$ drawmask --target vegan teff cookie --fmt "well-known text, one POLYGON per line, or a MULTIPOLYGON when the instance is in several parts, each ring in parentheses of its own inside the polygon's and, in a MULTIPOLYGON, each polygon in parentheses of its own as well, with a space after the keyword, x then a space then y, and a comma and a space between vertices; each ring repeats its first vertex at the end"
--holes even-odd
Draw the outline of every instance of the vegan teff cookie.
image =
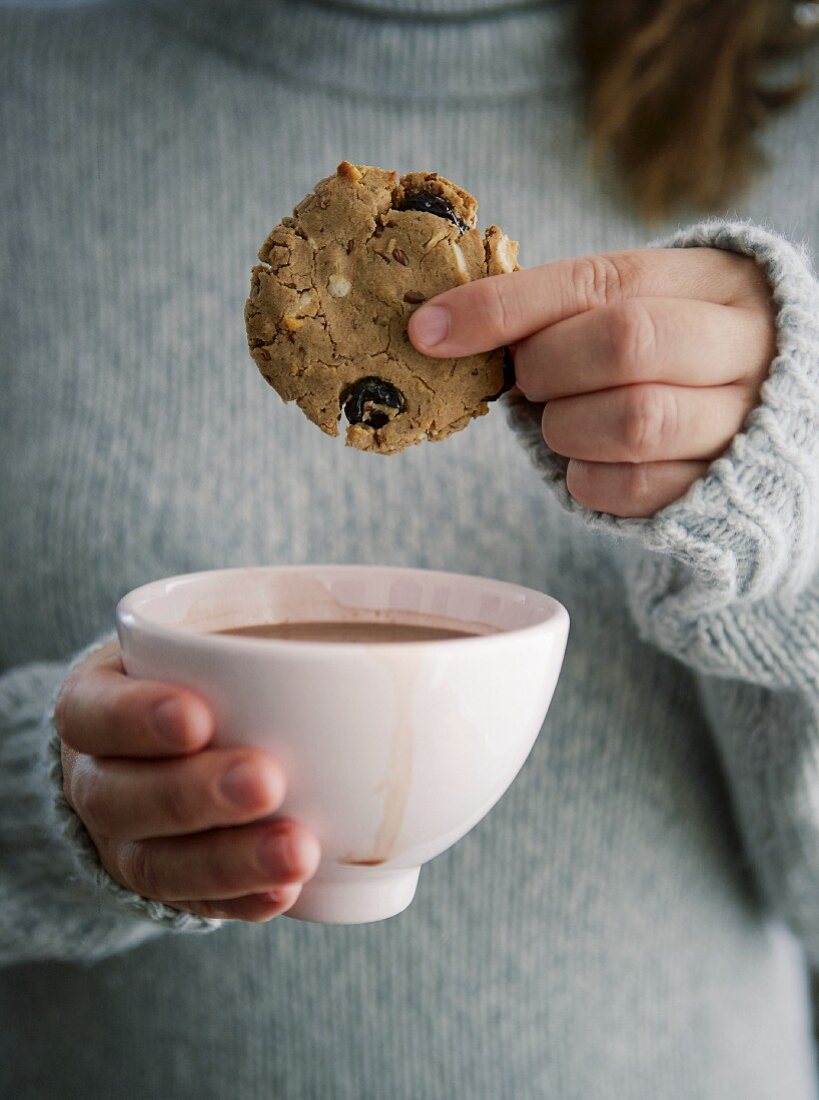
POLYGON ((356 166, 344 161, 334 175, 323 180, 268 237, 259 252, 260 264, 254 267, 245 314, 250 352, 263 376, 287 403, 294 399, 306 416, 327 433, 336 436, 342 415, 347 420, 346 444, 364 450, 388 455, 425 439, 440 440, 465 427, 512 383, 510 359, 500 350, 458 359, 430 359, 414 349, 406 335, 410 313, 429 298, 461 283, 517 269, 518 246, 493 225, 482 238, 476 226, 477 202, 471 195, 436 173, 411 173, 398 180, 397 174, 377 167, 356 166))

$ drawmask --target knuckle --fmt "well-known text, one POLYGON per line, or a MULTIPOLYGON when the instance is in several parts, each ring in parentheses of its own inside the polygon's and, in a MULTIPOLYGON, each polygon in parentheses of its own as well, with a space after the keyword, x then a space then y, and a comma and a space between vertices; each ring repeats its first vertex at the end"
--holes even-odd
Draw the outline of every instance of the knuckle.
POLYGON ((61 739, 65 740, 65 733, 67 721, 67 714, 69 707, 69 696, 72 689, 71 678, 65 680, 61 686, 55 702, 53 714, 54 725, 61 739))
POLYGON ((168 779, 165 783, 158 784, 154 796, 156 801, 155 810, 157 820, 161 822, 164 827, 169 827, 176 831, 190 831, 196 816, 187 785, 183 782, 168 779))
POLYGON ((545 405, 542 415, 541 428, 544 441, 548 447, 556 453, 559 453, 558 446, 559 441, 556 434, 556 430, 559 425, 559 419, 555 414, 551 402, 545 405))
POLYGON ((91 833, 103 837, 108 836, 110 832, 110 812, 111 808, 104 782, 94 767, 81 768, 75 769, 71 793, 75 810, 91 833))
POLYGON ((567 486, 571 494, 581 505, 600 512, 623 516, 638 516, 648 514, 647 505, 652 499, 653 486, 651 464, 625 463, 610 466, 572 461, 569 465, 566 476, 567 486))
POLYGON ((76 685, 79 673, 75 671, 69 675, 60 687, 53 709, 53 723, 59 737, 66 744, 77 749, 75 734, 73 728, 72 716, 75 709, 76 685))
MULTIPOLYGON (((203 854, 203 874, 207 889, 211 891, 220 892, 227 889, 233 889, 236 884, 237 868, 241 865, 234 848, 228 851, 224 836, 219 840, 214 838, 206 844, 203 854)), ((243 864, 245 868, 256 867, 251 852, 245 860, 243 864)), ((250 873, 248 869, 246 877, 250 878, 250 873)))
POLYGON ((595 476, 590 464, 574 460, 569 462, 566 472, 566 486, 571 496, 579 503, 587 507, 593 507, 595 502, 595 476))
POLYGON ((620 495, 624 506, 630 510, 641 510, 649 496, 650 488, 650 474, 648 464, 633 464, 625 469, 621 476, 621 484, 620 495))
POLYGON ((487 336, 492 342, 494 346, 500 346, 506 342, 507 335, 511 330, 512 317, 510 301, 504 289, 504 280, 500 278, 486 279, 485 285, 487 294, 486 310, 484 320, 487 330, 487 336))
POLYGON ((656 386, 634 386, 625 392, 622 425, 622 440, 628 460, 637 460, 650 455, 654 456, 662 453, 664 445, 673 433, 673 417, 672 406, 663 390, 656 386))
POLYGON ((578 258, 572 262, 571 280, 581 307, 587 310, 606 305, 619 300, 624 294, 625 264, 614 254, 603 254, 578 258))
POLYGON ((607 303, 609 299, 606 273, 607 267, 602 257, 591 256, 579 258, 573 262, 571 274, 571 281, 575 289, 581 308, 588 310, 607 303))
POLYGON ((650 310, 640 299, 631 299, 614 305, 608 312, 608 331, 612 364, 619 377, 625 378, 638 372, 640 368, 650 364, 655 360, 657 341, 655 323, 650 310))
POLYGON ((155 857, 149 843, 142 841, 134 841, 122 846, 119 852, 118 865, 122 880, 131 890, 145 897, 160 900, 161 892, 155 857))
POLYGON ((770 290, 768 280, 763 270, 754 258, 718 249, 711 249, 715 259, 724 266, 726 284, 730 279, 734 285, 734 293, 729 296, 729 304, 741 306, 752 305, 763 305, 767 307, 770 300, 770 290))
POLYGON ((129 686, 114 692, 106 705, 106 720, 112 730, 120 731, 132 725, 136 713, 140 708, 139 697, 129 686))

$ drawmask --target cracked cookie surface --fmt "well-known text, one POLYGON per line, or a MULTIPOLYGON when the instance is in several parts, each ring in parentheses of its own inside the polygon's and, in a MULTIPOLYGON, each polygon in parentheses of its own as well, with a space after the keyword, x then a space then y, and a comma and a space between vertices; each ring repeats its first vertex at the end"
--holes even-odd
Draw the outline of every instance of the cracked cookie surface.
POLYGON ((259 264, 253 268, 245 315, 250 352, 263 376, 286 402, 293 401, 326 433, 337 436, 340 417, 345 416, 347 445, 386 455, 427 439, 440 440, 465 427, 512 383, 503 349, 459 359, 431 359, 412 348, 406 332, 411 312, 434 295, 477 278, 516 270, 518 246, 493 225, 482 238, 475 226, 477 203, 471 195, 436 173, 411 173, 398 180, 396 173, 370 166, 356 166, 344 161, 334 175, 323 180, 268 237, 259 251, 259 264))

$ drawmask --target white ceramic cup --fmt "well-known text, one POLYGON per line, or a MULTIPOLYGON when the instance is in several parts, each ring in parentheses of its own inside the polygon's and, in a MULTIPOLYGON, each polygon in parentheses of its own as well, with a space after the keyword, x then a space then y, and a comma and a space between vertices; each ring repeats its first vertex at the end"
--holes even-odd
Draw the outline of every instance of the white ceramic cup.
POLYGON ((270 752, 285 769, 288 790, 281 812, 312 827, 322 846, 321 864, 288 915, 306 920, 333 923, 361 923, 393 916, 410 905, 422 865, 454 844, 494 806, 524 764, 543 722, 561 669, 570 620, 563 606, 542 593, 495 580, 414 569, 330 565, 219 570, 160 580, 130 592, 117 606, 117 627, 127 675, 177 683, 193 689, 212 706, 216 722, 215 745, 251 744, 270 752), (485 633, 463 639, 386 643, 295 642, 220 635, 212 632, 254 623, 343 619, 446 625, 452 619, 485 633))

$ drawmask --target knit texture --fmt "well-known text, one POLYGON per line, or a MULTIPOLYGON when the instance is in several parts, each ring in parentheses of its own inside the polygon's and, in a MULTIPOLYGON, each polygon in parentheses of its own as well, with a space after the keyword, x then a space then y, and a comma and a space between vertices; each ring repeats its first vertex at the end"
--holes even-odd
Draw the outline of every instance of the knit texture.
POLYGON ((520 3, 468 0, 459 5, 446 0, 431 4, 416 0, 415 9, 399 0, 359 4, 322 0, 253 0, 238 7, 230 0, 148 0, 159 18, 169 29, 182 28, 205 47, 220 50, 249 69, 263 68, 300 86, 308 73, 310 84, 355 101, 371 100, 376 88, 379 101, 400 104, 410 101, 429 112, 443 101, 469 109, 477 103, 507 103, 528 94, 564 86, 570 72, 565 12, 568 0, 536 0, 520 3), (424 8, 424 19, 416 18, 419 9, 424 8))
POLYGON ((516 406, 514 434, 497 408, 454 438, 385 460, 343 449, 267 389, 247 354, 241 313, 255 252, 273 224, 340 160, 443 172, 479 196, 483 226, 495 221, 521 242, 524 265, 646 243, 653 237, 621 201, 612 179, 591 176, 571 42, 571 4, 488 0, 195 0, 0 14, 0 322, 5 385, 0 409, 0 669, 0 1094, 7 1096, 148 1097, 443 1100, 558 1097, 562 1100, 816 1100, 804 953, 819 954, 816 528, 817 291, 807 258, 819 230, 816 95, 776 120, 763 137, 773 168, 737 207, 694 229, 661 228, 667 242, 749 251, 765 270, 777 307, 778 349, 761 405, 725 454, 687 496, 649 521, 613 521, 572 504, 560 464, 541 441, 536 410, 516 406), (64 799, 50 710, 70 665, 111 628, 116 599, 141 582, 195 569, 308 561, 392 562, 497 576, 550 592, 569 608, 573 630, 555 701, 528 763, 497 808, 466 837, 423 871, 416 900, 402 916, 376 925, 340 929, 280 920, 261 926, 201 921, 125 891, 103 872, 86 832, 64 799))
MULTIPOLYGON (((78 852, 62 842, 53 810, 47 757, 48 721, 43 707, 55 694, 67 672, 67 666, 57 663, 30 664, 0 678, 0 730, 2 734, 2 778, 0 782, 3 811, 0 821, 2 932, 0 939, 0 962, 7 965, 21 958, 61 958, 86 962, 141 944, 157 934, 157 929, 143 921, 124 922, 120 914, 105 911, 91 882, 82 883, 78 875, 78 852), (65 912, 67 920, 55 920, 57 911, 65 912)), ((71 811, 65 817, 71 839, 84 831, 71 811)))

